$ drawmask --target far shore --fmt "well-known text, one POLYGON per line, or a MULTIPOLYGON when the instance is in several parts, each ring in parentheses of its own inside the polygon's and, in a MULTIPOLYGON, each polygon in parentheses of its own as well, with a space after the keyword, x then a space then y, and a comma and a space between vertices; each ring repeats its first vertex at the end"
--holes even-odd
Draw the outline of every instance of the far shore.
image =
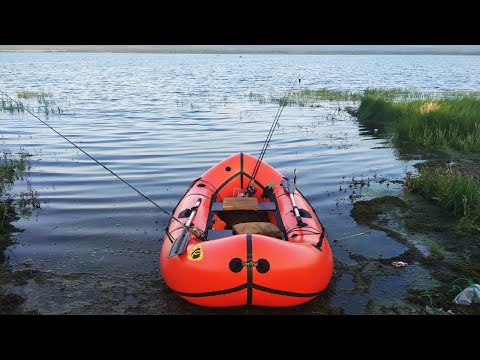
POLYGON ((314 45, 300 46, 296 45, 292 46, 275 46, 209 45, 96 45, 0 45, 0 52, 31 53, 47 52, 64 53, 143 53, 166 54, 217 54, 250 55, 258 54, 263 55, 391 55, 480 55, 480 46, 393 46, 320 46, 314 45))

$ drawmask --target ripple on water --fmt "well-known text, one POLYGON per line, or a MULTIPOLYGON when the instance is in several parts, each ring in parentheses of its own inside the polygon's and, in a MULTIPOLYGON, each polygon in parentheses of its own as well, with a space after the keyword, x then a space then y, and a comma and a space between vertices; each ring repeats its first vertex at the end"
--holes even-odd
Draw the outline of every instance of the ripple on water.
MULTIPOLYGON (((359 92, 367 87, 395 87, 403 85, 421 90, 477 90, 480 86, 480 62, 478 57, 428 56, 345 56, 335 55, 313 56, 162 55, 142 54, 68 54, 55 53, 21 54, 0 53, 0 89, 12 95, 21 90, 50 91, 55 98, 69 100, 71 107, 63 114, 41 118, 168 210, 172 210, 190 183, 215 163, 236 152, 245 152, 258 156, 278 109, 277 104, 249 101, 249 92, 278 97, 288 89, 297 70, 302 69, 302 88, 326 88, 359 92)), ((167 216, 30 115, 2 113, 1 145, 16 151, 22 148, 32 153, 30 179, 43 206, 36 215, 20 219, 16 225, 25 230, 16 235, 17 244, 8 250, 10 261, 18 267, 30 265, 45 272, 44 284, 34 282, 24 289, 29 295, 27 305, 44 313, 188 313, 198 311, 167 291, 158 274, 158 256, 167 216)), ((386 142, 361 130, 353 117, 342 109, 342 103, 326 101, 321 107, 286 107, 279 121, 264 160, 290 177, 298 170, 298 186, 320 216, 331 242, 337 264, 354 267, 361 266, 350 254, 362 255, 368 259, 388 258, 404 251, 404 247, 376 230, 365 236, 333 241, 366 230, 352 220, 349 181, 353 178, 400 178, 412 162, 400 160, 386 142)), ((340 279, 329 302, 350 314, 364 314, 369 295, 354 293, 352 276, 347 271, 340 279)), ((396 278, 374 280, 370 292, 388 300, 405 293, 405 281, 396 278)), ((384 191, 386 186, 373 181, 369 191, 384 191)))

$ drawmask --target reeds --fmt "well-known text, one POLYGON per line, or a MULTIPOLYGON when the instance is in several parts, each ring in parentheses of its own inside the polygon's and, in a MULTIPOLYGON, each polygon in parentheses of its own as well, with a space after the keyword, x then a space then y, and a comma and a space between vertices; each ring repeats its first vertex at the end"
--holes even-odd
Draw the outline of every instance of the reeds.
POLYGON ((1 149, 2 156, 0 158, 0 230, 3 230, 5 221, 10 211, 11 196, 8 192, 12 187, 15 181, 18 180, 23 179, 23 171, 25 171, 27 167, 27 163, 29 154, 25 152, 21 152, 18 156, 13 156, 9 150, 1 149))
POLYGON ((25 99, 29 103, 27 107, 21 100, 12 100, 2 95, 0 99, 0 111, 8 112, 12 113, 22 113, 26 111, 41 113, 43 113, 46 115, 58 113, 59 114, 65 112, 61 107, 57 105, 56 101, 48 98, 53 96, 51 93, 43 92, 23 91, 16 93, 17 99, 25 99), (31 102, 32 99, 37 100, 38 104, 34 106, 31 102))
POLYGON ((17 98, 28 99, 36 99, 40 101, 38 102, 44 102, 46 98, 50 98, 54 95, 51 93, 44 92, 26 91, 20 91, 22 92, 17 92, 17 98))
POLYGON ((405 185, 405 189, 413 193, 417 193, 430 200, 434 201, 441 207, 458 219, 457 229, 464 232, 471 233, 480 232, 480 185, 476 179, 471 175, 465 174, 449 167, 445 168, 432 168, 424 165, 419 171, 418 175, 414 176, 407 174, 405 185))
POLYGON ((373 90, 364 92, 357 114, 359 120, 369 126, 378 128, 390 134, 396 139, 402 141, 408 141, 420 145, 448 150, 452 149, 467 153, 480 152, 480 98, 477 93, 470 93, 467 97, 464 93, 454 92, 449 92, 449 97, 425 99, 426 95, 421 93, 393 92, 373 90), (408 101, 403 100, 399 101, 394 99, 409 97, 417 99, 408 101))

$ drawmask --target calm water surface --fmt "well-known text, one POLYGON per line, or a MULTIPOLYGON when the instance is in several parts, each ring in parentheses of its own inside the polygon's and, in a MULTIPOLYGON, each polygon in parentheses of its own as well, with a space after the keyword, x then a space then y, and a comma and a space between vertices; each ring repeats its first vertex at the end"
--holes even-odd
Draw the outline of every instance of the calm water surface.
MULTIPOLYGON (((314 207, 325 227, 333 248, 336 265, 333 297, 320 297, 310 304, 292 309, 203 309, 185 302, 171 293, 161 279, 158 268, 159 249, 169 217, 30 115, 1 113, 0 145, 15 151, 24 149, 33 154, 30 179, 41 203, 41 209, 28 218, 22 218, 14 224, 25 231, 16 235, 16 244, 6 251, 15 269, 38 269, 44 276, 10 288, 26 296, 25 307, 47 314, 180 314, 317 313, 316 307, 325 305, 341 308, 346 314, 364 314, 367 300, 373 297, 386 306, 395 301, 395 290, 402 294, 403 275, 392 283, 391 276, 379 277, 372 282, 367 294, 356 294, 349 268, 358 265, 350 256, 352 252, 376 259, 399 255, 406 248, 385 235, 357 224, 349 215, 353 200, 385 194, 398 194, 401 186, 392 181, 400 179, 419 160, 402 160, 386 142, 363 130, 345 110, 345 105, 357 106, 353 103, 326 102, 317 108, 294 107, 285 108, 264 159, 290 178, 297 168, 298 186, 314 207), (361 188, 349 187, 352 180, 370 180, 370 186, 361 188), (339 241, 332 240, 366 231, 370 234, 339 241)), ((12 96, 21 90, 50 92, 65 113, 41 118, 168 211, 172 210, 190 183, 215 163, 236 152, 246 152, 258 156, 278 108, 276 104, 255 102, 247 96, 251 91, 268 97, 283 95, 300 72, 302 80, 294 89, 326 87, 337 90, 361 91, 369 87, 406 87, 429 91, 452 90, 479 90, 480 56, 371 55, 323 55, 319 56, 103 54, 44 53, 32 54, 0 53, 0 89, 12 96)), ((416 276, 413 265, 405 274, 416 276)))

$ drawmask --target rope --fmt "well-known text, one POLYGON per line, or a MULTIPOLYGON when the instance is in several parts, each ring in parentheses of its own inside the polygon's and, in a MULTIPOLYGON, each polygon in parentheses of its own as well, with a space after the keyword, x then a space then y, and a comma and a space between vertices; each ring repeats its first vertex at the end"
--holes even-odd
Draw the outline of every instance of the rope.
POLYGON ((430 307, 435 310, 440 310, 440 308, 437 308, 433 306, 433 301, 429 293, 428 294, 429 290, 426 290, 419 295, 424 296, 425 296, 429 298, 430 302, 430 307))
POLYGON ((452 282, 451 288, 447 291, 449 292, 456 291, 460 292, 469 287, 475 287, 476 283, 473 281, 469 279, 465 278, 458 278, 452 282), (462 288, 454 283, 460 280, 463 280, 467 282, 468 284, 466 287, 462 288))

